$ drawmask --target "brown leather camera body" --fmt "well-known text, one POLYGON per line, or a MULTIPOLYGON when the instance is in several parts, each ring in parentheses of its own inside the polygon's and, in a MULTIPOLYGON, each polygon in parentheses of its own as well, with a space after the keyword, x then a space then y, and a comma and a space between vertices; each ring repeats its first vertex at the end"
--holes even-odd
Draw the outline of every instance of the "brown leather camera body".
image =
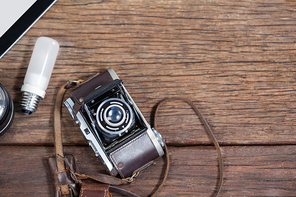
MULTIPOLYGON (((70 93, 71 97, 67 99, 64 103, 71 115, 80 125, 80 129, 86 140, 93 149, 96 155, 100 157, 106 167, 108 172, 113 176, 119 175, 122 178, 132 176, 142 169, 150 165, 153 160, 164 155, 162 138, 147 122, 134 102, 122 84, 122 82, 111 67, 101 74, 94 75, 85 81, 70 93), (122 113, 126 113, 121 105, 131 105, 127 107, 131 110, 126 116, 130 118, 133 116, 135 120, 133 127, 137 129, 131 129, 123 127, 126 130, 118 135, 119 140, 115 140, 110 144, 111 148, 106 148, 104 145, 102 136, 110 134, 104 134, 104 131, 98 127, 98 121, 95 119, 99 112, 94 111, 97 107, 89 107, 99 100, 98 103, 102 103, 102 101, 114 96, 115 92, 120 99, 115 100, 113 103, 117 103, 121 100, 123 102, 118 104, 118 108, 122 109, 122 113)), ((107 118, 101 120, 108 122, 107 118)), ((105 127, 110 128, 111 124, 105 127)), ((121 126, 118 126, 114 129, 117 129, 121 126)), ((111 136, 113 131, 110 130, 111 136)))

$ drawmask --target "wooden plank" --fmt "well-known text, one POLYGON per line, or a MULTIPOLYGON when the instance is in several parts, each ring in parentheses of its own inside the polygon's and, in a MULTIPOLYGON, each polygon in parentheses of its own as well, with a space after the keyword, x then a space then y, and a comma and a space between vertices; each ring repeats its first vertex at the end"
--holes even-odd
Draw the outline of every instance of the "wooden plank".
MULTIPOLYGON (((295 144, 296 138, 294 134, 296 105, 295 98, 295 73, 296 5, 294 1, 219 1, 211 0, 155 1, 137 0, 100 2, 85 0, 76 1, 59 0, 45 15, 0 61, 0 73, 1 81, 11 94, 16 106, 16 113, 14 123, 9 132, 0 139, 0 144, 53 144, 52 119, 54 96, 60 86, 68 79, 84 78, 101 71, 110 66, 116 70, 145 116, 150 120, 155 105, 165 97, 183 96, 195 101, 208 120, 221 144, 295 144), (21 115, 19 105, 21 98, 20 91, 35 41, 40 36, 49 36, 60 42, 61 48, 45 99, 41 101, 38 111, 30 116, 21 115)), ((159 129, 169 143, 210 144, 208 138, 190 110, 179 102, 165 112, 169 119, 162 117, 159 121, 163 126, 159 129)), ((63 116, 66 143, 84 144, 83 139, 67 114, 63 116)))
MULTIPOLYGON (((295 166, 296 152, 295 146, 231 146, 222 148, 225 165, 225 179, 222 190, 221 196, 295 196, 295 166)), ((39 196, 46 197, 53 196, 52 186, 47 164, 47 158, 53 155, 53 147, 49 146, 1 146, 0 163, 0 191, 2 196, 39 196)), ((193 146, 189 147, 169 147, 171 162, 171 167, 167 182, 161 191, 158 196, 211 196, 216 187, 218 175, 216 152, 212 146, 193 146)), ((159 157, 154 165, 145 170, 132 184, 123 187, 142 196, 147 196, 153 189, 158 182, 162 174, 163 160, 159 157)), ((69 146, 65 148, 65 152, 71 153, 75 153, 81 173, 92 174, 99 172, 104 172, 104 168, 98 159, 94 157, 93 153, 89 147, 81 146, 69 146)))

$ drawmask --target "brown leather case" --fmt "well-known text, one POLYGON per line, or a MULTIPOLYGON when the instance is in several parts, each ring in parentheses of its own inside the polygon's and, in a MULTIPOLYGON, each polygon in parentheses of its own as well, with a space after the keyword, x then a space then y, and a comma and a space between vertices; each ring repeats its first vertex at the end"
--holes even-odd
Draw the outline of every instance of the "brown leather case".
POLYGON ((159 157, 159 155, 154 145, 150 139, 146 131, 118 149, 110 153, 109 157, 110 157, 121 177, 126 177, 139 170, 147 165, 153 160, 159 157))
MULTIPOLYGON (((70 175, 69 170, 58 172, 57 166, 56 157, 50 157, 48 160, 49 165, 49 169, 51 174, 55 190, 55 197, 66 197, 79 196, 80 184, 76 183, 72 176, 70 175), (67 195, 62 195, 62 191, 63 191, 70 194, 67 195)), ((67 154, 66 153, 65 158, 71 166, 74 171, 77 172, 78 170, 76 165, 76 161, 73 155, 67 154)))
POLYGON ((109 197, 113 196, 109 193, 109 188, 110 186, 105 184, 91 183, 84 183, 86 182, 82 183, 81 191, 80 192, 80 196, 78 197, 109 197))
POLYGON ((107 184, 94 183, 84 182, 81 185, 81 181, 75 180, 75 175, 70 173, 78 173, 78 169, 76 164, 76 160, 73 154, 65 154, 64 159, 68 162, 66 166, 66 170, 64 171, 58 172, 56 158, 52 157, 48 159, 49 167, 55 189, 55 197, 109 197, 113 196, 109 193, 109 187, 111 187, 107 184), (64 194, 67 193, 69 194, 64 194))

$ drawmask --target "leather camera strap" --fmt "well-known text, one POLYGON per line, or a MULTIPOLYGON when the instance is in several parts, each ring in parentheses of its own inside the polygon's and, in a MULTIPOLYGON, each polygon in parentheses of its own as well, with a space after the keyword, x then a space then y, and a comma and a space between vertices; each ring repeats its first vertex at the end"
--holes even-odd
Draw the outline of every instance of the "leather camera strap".
MULTIPOLYGON (((59 89, 56 98, 54 110, 54 125, 55 143, 55 147, 57 167, 58 171, 65 171, 65 162, 62 143, 61 120, 61 108, 64 95, 68 89, 81 83, 83 81, 69 81, 59 89)), ((154 126, 157 131, 157 117, 159 109, 166 103, 170 101, 180 100, 185 102, 191 106, 199 117, 212 141, 213 142, 218 153, 219 169, 219 179, 218 188, 215 196, 219 195, 223 182, 223 160, 221 150, 219 144, 214 135, 210 127, 204 117, 197 108, 190 100, 182 98, 169 98, 171 99, 166 99, 159 103, 156 110, 154 120, 154 126)), ((100 174, 98 173, 96 177, 75 173, 74 176, 79 179, 92 179, 99 182, 108 184, 113 185, 121 185, 130 183, 134 177, 127 179, 121 179, 104 174, 100 174)), ((155 197, 158 192, 164 185, 168 175, 169 171, 170 161, 167 147, 165 144, 165 148, 166 163, 164 175, 161 184, 157 188, 150 196, 155 197)), ((126 190, 112 186, 110 186, 110 190, 119 193, 132 197, 138 197, 137 195, 130 192, 126 190)))
MULTIPOLYGON (((221 149, 219 143, 215 137, 213 133, 211 128, 204 117, 199 110, 194 104, 193 102, 188 99, 184 98, 178 98, 180 97, 175 98, 167 98, 160 102, 157 106, 154 117, 154 126, 157 131, 157 117, 159 113, 160 108, 167 103, 173 101, 178 101, 176 100, 182 101, 186 103, 191 106, 200 119, 204 126, 206 130, 206 131, 214 145, 218 154, 219 172, 219 177, 218 188, 216 193, 215 196, 218 196, 221 190, 223 183, 224 172, 223 167, 223 161, 221 149)), ((166 152, 167 157, 168 157, 168 153, 166 152)))

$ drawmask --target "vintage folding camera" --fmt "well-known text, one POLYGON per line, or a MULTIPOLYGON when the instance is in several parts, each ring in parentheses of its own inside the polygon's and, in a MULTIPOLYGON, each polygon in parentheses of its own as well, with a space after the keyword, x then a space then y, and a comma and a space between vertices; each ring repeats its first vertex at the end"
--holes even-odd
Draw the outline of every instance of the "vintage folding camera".
POLYGON ((161 135, 153 128, 150 126, 125 88, 113 69, 109 68, 104 73, 95 75, 84 82, 70 93, 71 97, 67 99, 64 103, 72 117, 80 125, 80 129, 86 140, 92 148, 96 156, 99 156, 110 174, 114 176, 127 177, 148 165, 155 159, 165 154, 163 150, 164 144, 161 135))

